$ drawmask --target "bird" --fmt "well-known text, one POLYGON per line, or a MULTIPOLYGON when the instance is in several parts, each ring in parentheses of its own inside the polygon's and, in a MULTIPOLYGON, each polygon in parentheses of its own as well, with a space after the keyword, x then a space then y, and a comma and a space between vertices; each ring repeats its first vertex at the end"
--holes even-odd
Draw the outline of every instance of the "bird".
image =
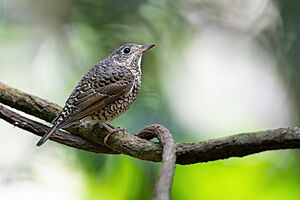
POLYGON ((104 127, 110 134, 120 130, 120 128, 114 128, 105 123, 116 118, 125 112, 132 104, 135 100, 141 88, 141 77, 142 79, 141 65, 142 57, 144 53, 155 46, 155 44, 147 44, 143 45, 132 43, 126 43, 113 50, 108 56, 97 63, 84 75, 70 95, 61 111, 58 115, 52 122, 52 126, 49 130, 38 142, 35 146, 41 146, 48 140, 50 136, 60 129, 65 128, 80 120, 93 120, 104 127))

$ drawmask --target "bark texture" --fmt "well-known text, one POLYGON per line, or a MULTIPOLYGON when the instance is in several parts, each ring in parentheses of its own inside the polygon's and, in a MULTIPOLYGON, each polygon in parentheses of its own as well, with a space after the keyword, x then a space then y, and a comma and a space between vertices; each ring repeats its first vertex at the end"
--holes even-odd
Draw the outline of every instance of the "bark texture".
MULTIPOLYGON (((247 133, 238 134, 222 138, 213 139, 194 143, 186 143, 176 144, 176 163, 184 165, 211 161, 233 157, 241 157, 260 152, 271 150, 300 148, 300 129, 296 127, 283 128, 247 133)), ((164 127, 161 125, 150 125, 143 130, 137 135, 130 134, 126 131, 113 134, 108 140, 109 147, 104 145, 103 140, 107 133, 100 126, 93 129, 87 124, 83 125, 79 123, 66 129, 66 131, 60 131, 51 138, 51 140, 76 148, 99 153, 117 154, 122 153, 139 159, 158 162, 162 161, 162 147, 161 143, 149 141, 152 136, 148 138, 149 132, 156 132, 157 126, 164 127)), ((3 104, 0 108, 0 117, 4 120, 18 127, 26 130, 34 134, 41 136, 48 130, 47 126, 33 120, 20 115, 5 106, 4 105, 11 107, 49 122, 53 120, 61 108, 57 105, 35 96, 31 95, 10 87, 0 82, 0 103, 3 104)))
MULTIPOLYGON (((299 127, 285 128, 248 133, 238 134, 227 137, 192 143, 187 143, 175 144, 171 134, 168 129, 161 125, 157 124, 149 125, 136 135, 130 134, 126 131, 122 131, 112 134, 107 141, 107 146, 104 142, 104 138, 108 134, 104 128, 92 126, 93 122, 82 124, 78 123, 70 127, 56 132, 50 139, 65 145, 79 149, 97 153, 114 154, 125 154, 139 159, 157 162, 162 162, 161 172, 155 187, 154 200, 169 200, 175 169, 176 163, 183 165, 211 161, 233 157, 241 157, 260 152, 271 150, 300 148, 300 131, 299 127), (158 138, 159 142, 155 142, 151 141, 154 137, 158 138)), ((61 108, 57 105, 41 98, 31 95, 10 87, 0 82, 0 118, 13 125, 39 136, 43 136, 48 131, 49 127, 41 123, 23 116, 10 108, 13 108, 41 119, 50 122, 56 117, 61 108)))

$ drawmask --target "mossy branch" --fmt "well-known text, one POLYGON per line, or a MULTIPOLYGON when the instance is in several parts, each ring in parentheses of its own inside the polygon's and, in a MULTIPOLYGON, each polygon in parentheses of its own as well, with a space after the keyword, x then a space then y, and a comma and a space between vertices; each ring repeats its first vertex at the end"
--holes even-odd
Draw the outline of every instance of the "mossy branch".
MULTIPOLYGON (((211 161, 233 157, 241 157, 260 152, 271 150, 300 148, 300 130, 297 126, 292 128, 281 128, 273 130, 269 130, 249 133, 238 134, 227 137, 203 141, 195 143, 182 143, 176 145, 176 164, 190 164, 211 161)), ((61 131, 54 135, 51 139, 57 142, 76 148, 99 153, 105 153, 114 154, 118 153, 126 154, 139 159, 153 161, 157 162, 161 161, 162 155, 162 147, 160 143, 150 141, 127 132, 114 134, 108 139, 109 148, 103 144, 103 140, 106 134, 102 127, 90 128, 88 125, 76 124, 65 130, 69 132, 61 131)), ((57 105, 35 96, 31 95, 10 87, 0 82, 0 103, 24 112, 49 122, 53 120, 61 108, 57 105)), ((40 136, 48 130, 47 126, 24 117, 3 106, 0 107, 1 118, 16 126, 40 136)), ((151 125, 140 132, 140 136, 146 132, 153 132, 162 125, 151 125)))
MULTIPOLYGON (((70 127, 56 132, 50 139, 65 145, 76 148, 97 153, 112 154, 125 154, 139 159, 158 162, 162 161, 162 167, 160 176, 156 186, 154 200, 166 199, 170 199, 170 192, 175 170, 175 163, 183 165, 211 161, 233 157, 241 157, 260 152, 271 150, 300 148, 300 131, 299 127, 285 128, 248 133, 238 134, 227 137, 203 141, 195 143, 187 143, 175 144, 169 131, 161 125, 157 124, 150 125, 146 127, 137 135, 130 134, 126 131, 112 134, 107 141, 108 145, 104 145, 104 139, 107 134, 102 127, 94 127, 89 124, 80 124, 79 122, 70 127), (149 141, 156 136, 160 142, 149 141)), ((59 106, 46 100, 40 98, 10 87, 0 82, 0 118, 13 125, 39 136, 43 136, 48 131, 49 127, 41 123, 23 116, 11 110, 9 107, 13 108, 49 122, 53 120, 61 109, 59 106)))

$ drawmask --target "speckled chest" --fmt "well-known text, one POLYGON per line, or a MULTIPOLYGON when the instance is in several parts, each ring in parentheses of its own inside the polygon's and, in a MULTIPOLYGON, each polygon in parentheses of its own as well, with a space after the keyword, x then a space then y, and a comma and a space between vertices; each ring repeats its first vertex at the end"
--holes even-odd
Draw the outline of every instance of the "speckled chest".
POLYGON ((140 84, 135 84, 137 85, 134 85, 132 91, 127 94, 122 96, 113 102, 101 109, 95 112, 91 117, 94 120, 101 121, 99 122, 104 122, 112 120, 116 118, 122 114, 129 109, 129 108, 136 98, 139 93, 141 86, 140 84))

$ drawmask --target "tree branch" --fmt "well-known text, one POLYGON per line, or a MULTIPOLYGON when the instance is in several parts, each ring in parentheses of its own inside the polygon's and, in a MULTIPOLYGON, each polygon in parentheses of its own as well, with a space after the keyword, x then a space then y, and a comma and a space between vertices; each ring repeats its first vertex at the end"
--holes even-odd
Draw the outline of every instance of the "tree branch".
POLYGON ((143 129, 143 133, 142 131, 138 136, 138 137, 148 139, 148 140, 157 137, 163 145, 162 166, 160 176, 158 181, 157 181, 155 193, 154 198, 156 200, 169 200, 170 198, 171 187, 172 185, 175 170, 176 162, 176 145, 168 129, 165 128, 160 125, 152 125, 143 129))
MULTIPOLYGON (((211 161, 233 157, 241 157, 269 150, 300 148, 300 130, 297 126, 293 128, 282 128, 271 130, 249 133, 239 134, 223 138, 209 140, 196 143, 184 143, 176 145, 176 164, 190 164, 211 161)), ((93 152, 104 153, 123 153, 139 159, 153 161, 157 162, 161 161, 162 155, 162 148, 161 144, 146 140, 131 134, 125 131, 124 133, 119 132, 114 134, 109 137, 108 142, 110 149, 103 144, 103 140, 106 134, 104 130, 100 127, 92 129, 88 126, 80 124, 76 124, 66 130, 72 134, 62 133, 61 135, 55 134, 51 139, 63 144, 93 152), (81 145, 75 145, 76 141, 81 145), (87 145, 95 145, 89 147, 87 145), (83 140, 80 142, 76 140, 83 140)), ((0 83, 0 102, 11 107, 40 118, 49 122, 55 117, 60 109, 60 107, 43 99, 30 95, 0 83)), ((42 128, 40 126, 45 126, 38 123, 21 116, 17 117, 10 117, 9 114, 15 113, 8 109, 1 106, 1 118, 14 125, 38 135, 44 134, 46 127, 42 128), (33 126, 33 122, 38 126, 35 131, 29 126, 33 126)), ((146 131, 142 130, 140 136, 146 131)), ((151 127, 155 129, 156 125, 151 127)))
MULTIPOLYGON (((88 151, 99 153, 115 154, 118 153, 112 150, 107 147, 103 147, 92 142, 86 139, 81 138, 78 136, 67 133, 63 131, 60 130, 55 133, 55 137, 53 137, 50 139, 57 142, 72 147, 88 151)), ((8 109, 1 105, 0 106, 0 117, 11 124, 29 132, 30 132, 38 136, 42 136, 48 132, 46 131, 50 128, 45 125, 22 116, 8 109)))
POLYGON ((44 120, 50 122, 55 118, 61 109, 61 107, 56 104, 50 102, 41 98, 23 92, 14 88, 8 86, 3 83, 0 82, 0 102, 5 105, 7 105, 18 110, 22 111, 26 113, 44 120))

